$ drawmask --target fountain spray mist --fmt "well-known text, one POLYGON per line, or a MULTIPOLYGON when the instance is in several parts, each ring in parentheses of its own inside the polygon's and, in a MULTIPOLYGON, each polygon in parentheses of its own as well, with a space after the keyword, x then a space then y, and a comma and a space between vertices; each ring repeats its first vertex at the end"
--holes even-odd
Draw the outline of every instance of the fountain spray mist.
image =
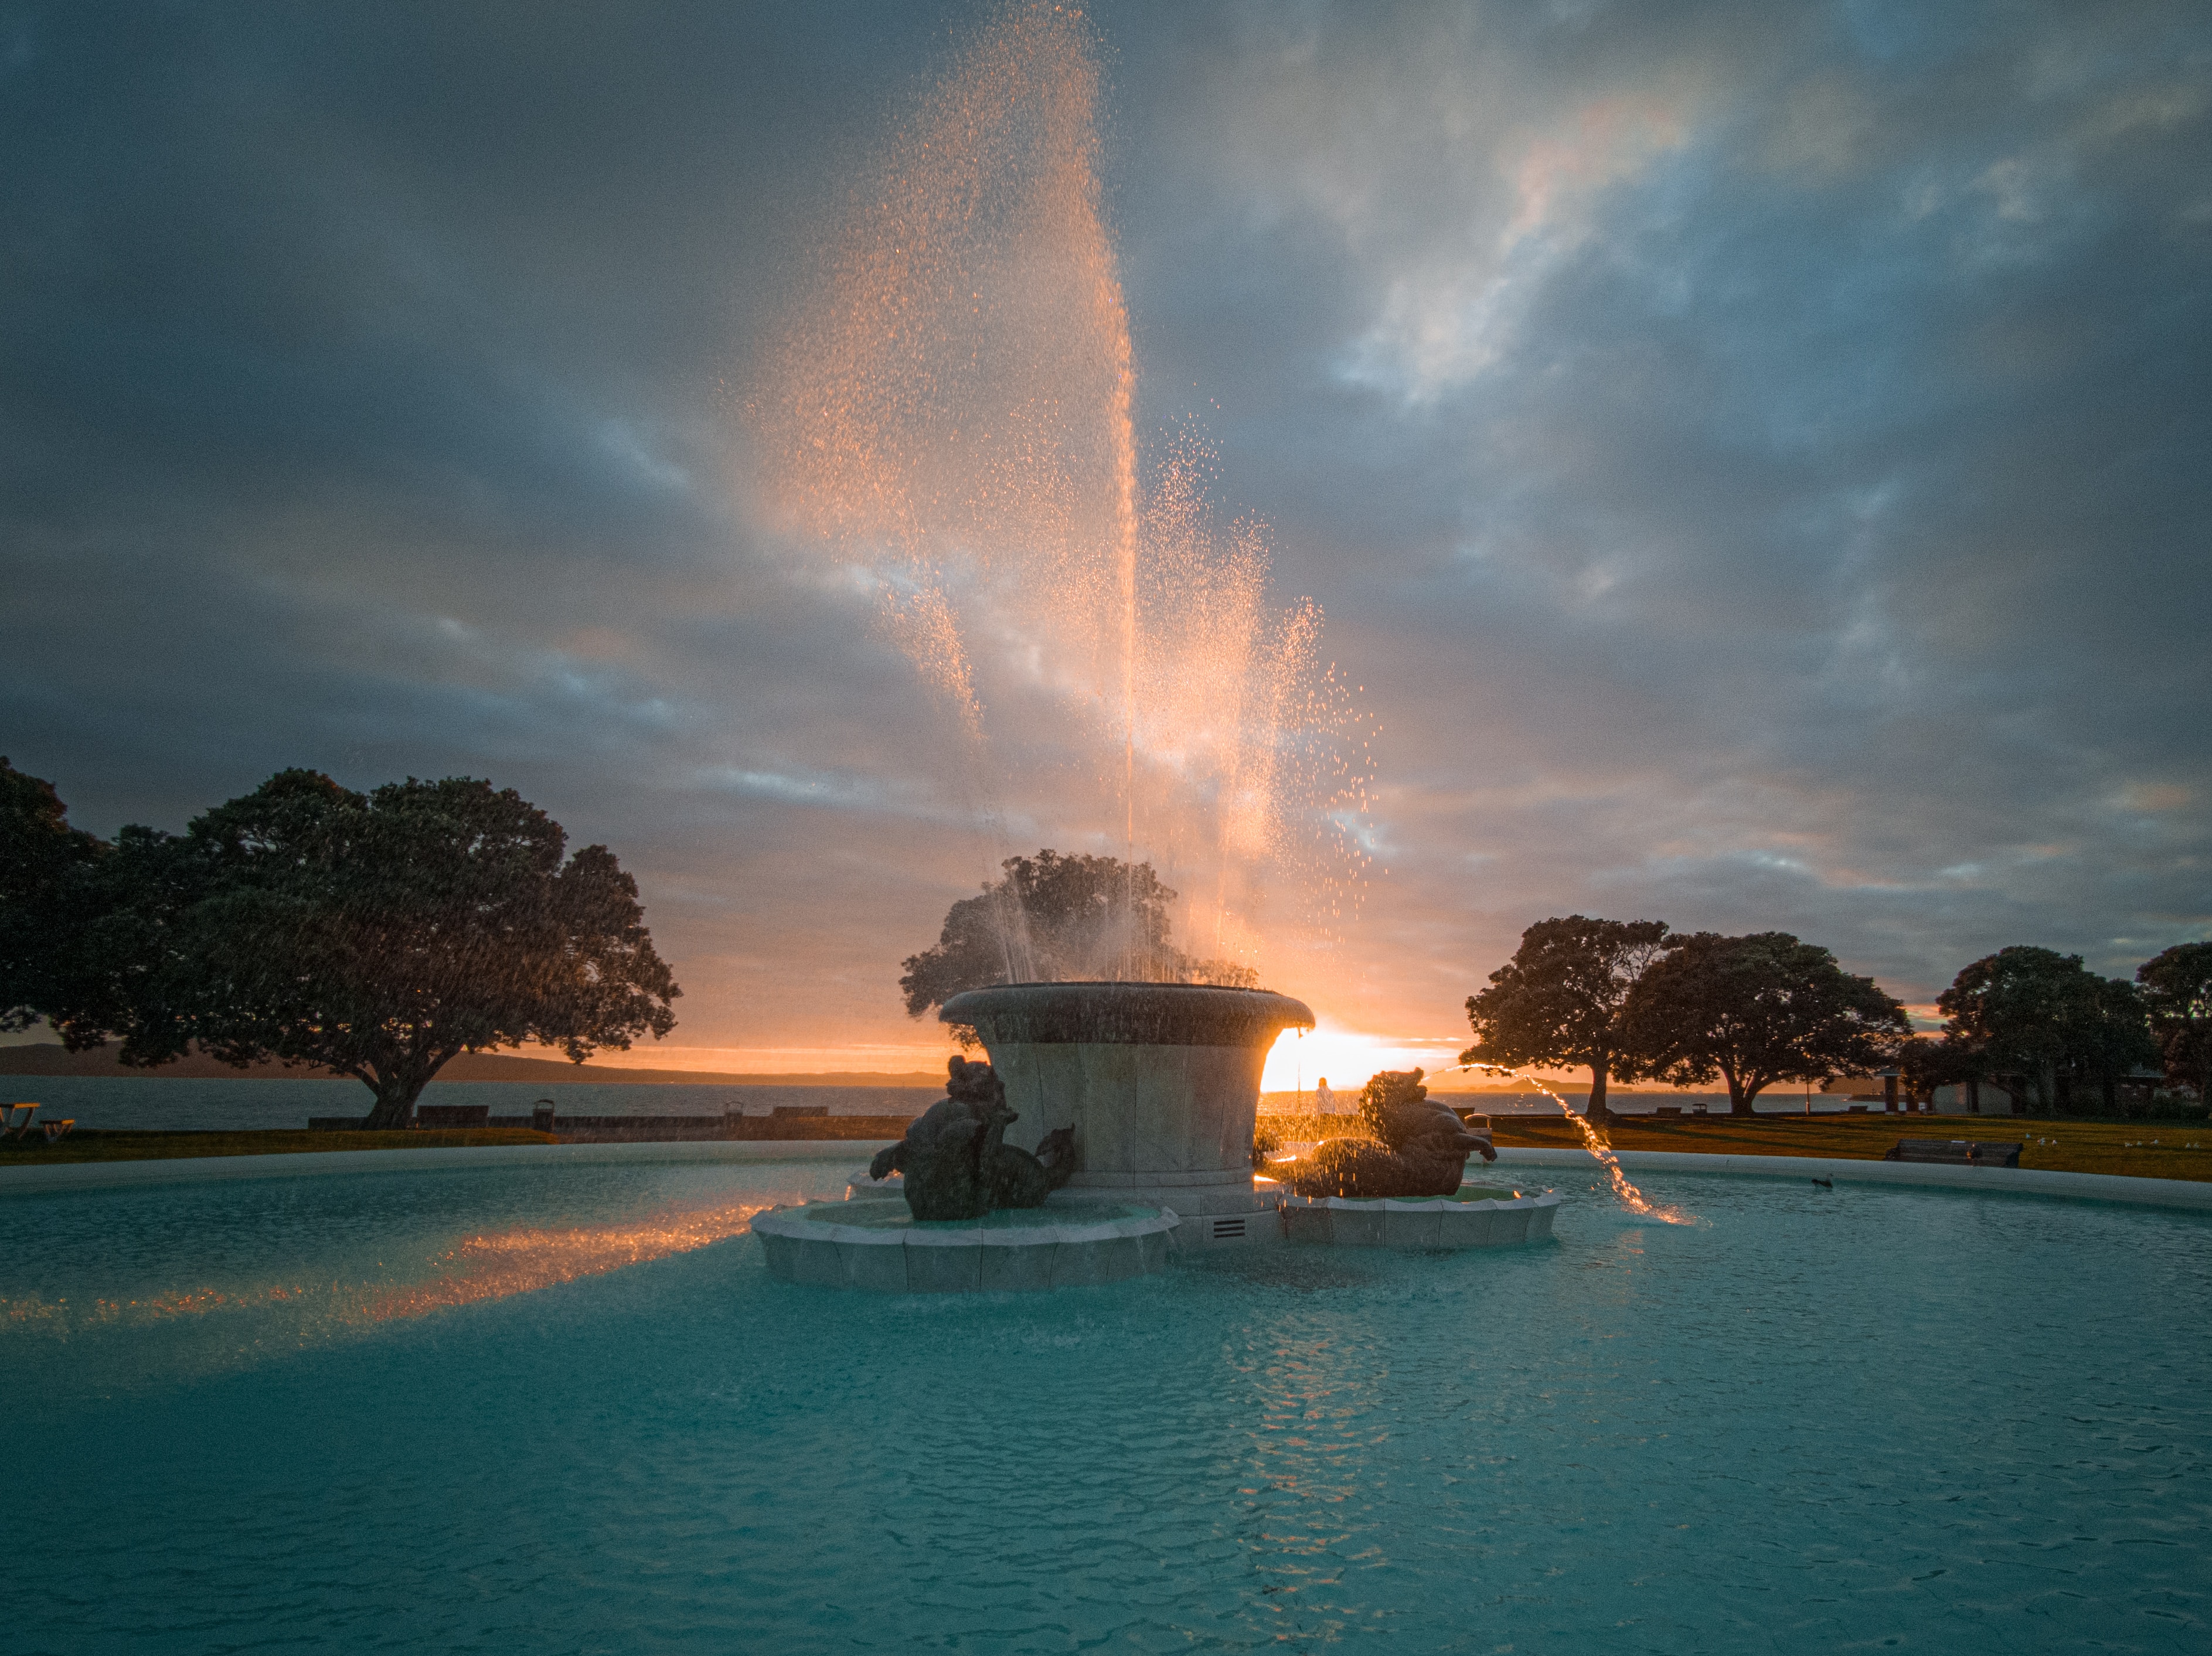
POLYGON ((1267 531, 1252 519, 1224 525, 1206 496, 1212 456, 1188 434, 1147 448, 1138 440, 1136 369, 1118 261, 1102 206, 1099 58, 1086 21, 1048 4, 1015 4, 976 29, 911 109, 829 227, 748 400, 768 500, 794 542, 854 574, 876 593, 880 623, 957 719, 969 761, 972 809, 1004 854, 1003 798, 1049 771, 1059 834, 1152 860, 1192 905, 1185 930, 1225 959, 1256 965, 1263 935, 1330 942, 1355 907, 1366 860, 1356 833, 1369 776, 1361 715, 1321 653, 1319 608, 1269 603, 1267 531), (1061 786, 1073 752, 1088 787, 1061 786))

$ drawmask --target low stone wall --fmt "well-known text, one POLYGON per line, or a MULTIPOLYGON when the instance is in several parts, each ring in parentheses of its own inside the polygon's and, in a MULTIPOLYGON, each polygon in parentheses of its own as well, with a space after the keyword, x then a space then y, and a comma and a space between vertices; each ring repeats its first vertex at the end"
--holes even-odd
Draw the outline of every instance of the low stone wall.
MULTIPOLYGON (((911 1116, 838 1116, 781 1113, 769 1116, 732 1114, 721 1116, 555 1116, 550 1131, 562 1143, 595 1143, 716 1141, 874 1140, 902 1138, 911 1116)), ((490 1125, 532 1126, 532 1117, 492 1117, 490 1125)))
MULTIPOLYGON (((1773 1156, 1681 1153, 1625 1149, 1615 1152, 1619 1162, 1628 1171, 1707 1173, 1771 1179, 1816 1178, 1843 1184, 1897 1185, 2079 1199, 2212 1212, 2212 1181, 2181 1180, 2039 1169, 1773 1156)), ((1586 1151, 1547 1148, 1508 1148, 1498 1150, 1498 1171, 1521 1167, 1596 1170, 1597 1162, 1586 1151)))
MULTIPOLYGON (((489 1128, 549 1131, 561 1143, 629 1143, 877 1140, 902 1138, 912 1116, 830 1115, 818 1111, 780 1111, 770 1116, 732 1114, 625 1115, 490 1115, 483 1124, 489 1128)), ((311 1118, 308 1128, 316 1131, 361 1131, 363 1118, 311 1118)))
POLYGON ((15 1194, 164 1185, 499 1167, 544 1167, 595 1164, 723 1163, 752 1164, 850 1162, 885 1146, 884 1139, 853 1144, 828 1141, 643 1143, 565 1145, 544 1143, 447 1148, 385 1149, 0 1166, 0 1201, 15 1194))

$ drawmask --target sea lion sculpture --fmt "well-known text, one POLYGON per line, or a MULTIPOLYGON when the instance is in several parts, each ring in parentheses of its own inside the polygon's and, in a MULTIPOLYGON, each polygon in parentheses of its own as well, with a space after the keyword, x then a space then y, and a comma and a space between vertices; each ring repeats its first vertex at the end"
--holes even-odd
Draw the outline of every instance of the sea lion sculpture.
POLYGON ((902 1141, 878 1153, 870 1165, 870 1176, 878 1180, 898 1170, 911 1214, 916 1221, 979 1219, 997 1208, 1037 1208, 1076 1171, 1073 1127, 1063 1127, 1044 1136, 1036 1156, 1002 1143, 1004 1132, 1019 1116, 1006 1105, 1004 1085, 988 1063, 973 1063, 957 1056, 950 1059, 947 1095, 910 1125, 902 1141))
POLYGON ((1486 1160, 1493 1160, 1496 1153, 1484 1140, 1468 1131, 1457 1115, 1443 1104, 1429 1099, 1419 1068, 1408 1072, 1380 1072, 1370 1081, 1361 1097, 1361 1117, 1381 1140, 1338 1138, 1323 1141, 1310 1154, 1276 1171, 1277 1180, 1303 1197, 1416 1198, 1453 1195, 1463 1182, 1467 1156, 1480 1149, 1486 1160))

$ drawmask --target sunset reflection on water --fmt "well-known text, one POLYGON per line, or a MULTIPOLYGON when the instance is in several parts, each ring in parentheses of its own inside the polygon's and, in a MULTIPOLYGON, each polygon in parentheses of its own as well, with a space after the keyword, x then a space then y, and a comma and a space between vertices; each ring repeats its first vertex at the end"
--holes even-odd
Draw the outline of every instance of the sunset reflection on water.
POLYGON ((374 1322, 393 1320, 527 1293, 704 1247, 745 1231, 752 1216, 773 1204, 751 1201, 657 1213, 639 1220, 561 1228, 531 1227, 481 1233, 465 1240, 441 1259, 442 1273, 422 1282, 369 1293, 357 1313, 360 1320, 374 1322))
POLYGON ((210 1286, 127 1297, 48 1298, 36 1294, 0 1300, 0 1326, 62 1336, 107 1325, 144 1325, 231 1313, 295 1308, 306 1314, 302 1335, 322 1327, 383 1324, 512 1297, 691 1251, 744 1233, 754 1216, 777 1204, 750 1192, 747 1201, 665 1208, 635 1218, 567 1227, 536 1225, 479 1231, 433 1256, 431 1275, 406 1283, 279 1283, 231 1289, 210 1286))

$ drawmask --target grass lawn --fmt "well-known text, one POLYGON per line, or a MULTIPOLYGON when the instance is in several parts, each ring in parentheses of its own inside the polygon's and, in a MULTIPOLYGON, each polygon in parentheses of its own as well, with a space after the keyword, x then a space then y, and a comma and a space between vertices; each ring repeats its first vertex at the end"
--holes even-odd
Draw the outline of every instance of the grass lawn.
MULTIPOLYGON (((1715 1154, 1790 1156, 1844 1159, 1878 1159, 1901 1137, 2022 1142, 2021 1168, 2160 1178, 2212 1180, 2212 1125, 2203 1122, 2143 1122, 1990 1117, 1869 1115, 1764 1116, 1748 1119, 1719 1116, 1656 1121, 1650 1118, 1615 1118, 1606 1134, 1615 1149, 1715 1154)), ((1503 1146, 1580 1148, 1583 1141, 1576 1126, 1566 1119, 1503 1115, 1492 1118, 1495 1143, 1503 1146)))

